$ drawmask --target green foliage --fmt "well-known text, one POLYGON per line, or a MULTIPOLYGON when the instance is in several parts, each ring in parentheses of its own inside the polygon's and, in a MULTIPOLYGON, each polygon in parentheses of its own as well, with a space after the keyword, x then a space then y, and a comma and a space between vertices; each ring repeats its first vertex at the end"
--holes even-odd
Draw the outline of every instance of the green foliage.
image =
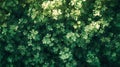
POLYGON ((0 57, 0 67, 54 67, 119 67, 120 65, 120 13, 120 9, 119 0, 24 0, 1 0, 0 3, 0 57))

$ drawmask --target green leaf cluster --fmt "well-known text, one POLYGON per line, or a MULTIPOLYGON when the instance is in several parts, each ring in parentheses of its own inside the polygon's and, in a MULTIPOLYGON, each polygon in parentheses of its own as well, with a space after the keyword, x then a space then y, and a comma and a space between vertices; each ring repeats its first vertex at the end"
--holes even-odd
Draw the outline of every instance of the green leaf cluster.
POLYGON ((0 67, 54 67, 120 67, 120 4, 119 6, 120 1, 118 0, 0 0, 0 67))

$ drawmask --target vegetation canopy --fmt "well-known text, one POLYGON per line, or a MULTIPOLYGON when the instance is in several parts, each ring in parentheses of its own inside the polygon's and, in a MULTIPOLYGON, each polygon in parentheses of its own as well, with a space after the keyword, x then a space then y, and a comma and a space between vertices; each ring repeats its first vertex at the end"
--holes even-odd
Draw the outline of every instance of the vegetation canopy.
POLYGON ((119 0, 0 0, 0 67, 120 67, 120 4, 119 6, 120 2, 119 0))

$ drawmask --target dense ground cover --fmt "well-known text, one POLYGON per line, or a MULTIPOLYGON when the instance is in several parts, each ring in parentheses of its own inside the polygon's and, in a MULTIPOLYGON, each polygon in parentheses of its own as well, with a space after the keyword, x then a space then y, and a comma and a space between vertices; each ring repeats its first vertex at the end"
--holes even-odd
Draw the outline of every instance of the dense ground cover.
POLYGON ((118 0, 0 0, 0 67, 54 67, 120 67, 120 4, 119 6, 120 1, 118 0))

